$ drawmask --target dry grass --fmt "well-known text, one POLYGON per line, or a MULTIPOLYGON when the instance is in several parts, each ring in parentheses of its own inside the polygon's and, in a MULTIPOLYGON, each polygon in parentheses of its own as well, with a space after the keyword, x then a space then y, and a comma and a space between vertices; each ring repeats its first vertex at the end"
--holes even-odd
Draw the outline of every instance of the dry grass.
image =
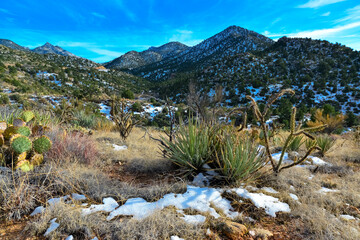
MULTIPOLYGON (((102 158, 109 164, 118 163, 125 164, 126 170, 135 174, 140 173, 148 174, 151 173, 162 173, 167 172, 173 169, 172 163, 161 155, 159 148, 159 142, 151 139, 147 136, 144 137, 145 131, 139 128, 134 128, 132 132, 125 142, 121 138, 119 134, 115 132, 96 132, 93 137, 99 142, 99 146, 102 150, 102 158), (114 151, 112 144, 121 145, 126 145, 129 149, 121 151, 114 151)), ((160 133, 154 130, 150 130, 151 135, 156 138, 160 138, 160 133)))
POLYGON ((102 239, 140 239, 147 240, 170 239, 170 237, 176 235, 185 239, 204 239, 205 230, 201 224, 196 226, 187 224, 183 219, 179 218, 179 214, 172 208, 163 209, 154 213, 150 216, 140 221, 126 217, 107 222, 105 214, 97 213, 86 216, 81 215, 81 211, 79 207, 75 207, 62 203, 58 203, 48 209, 36 220, 29 224, 27 228, 30 234, 39 236, 44 234, 49 225, 50 220, 57 218, 56 222, 61 225, 53 232, 49 236, 50 239, 63 239, 70 235, 77 239, 87 239, 96 236, 102 239))

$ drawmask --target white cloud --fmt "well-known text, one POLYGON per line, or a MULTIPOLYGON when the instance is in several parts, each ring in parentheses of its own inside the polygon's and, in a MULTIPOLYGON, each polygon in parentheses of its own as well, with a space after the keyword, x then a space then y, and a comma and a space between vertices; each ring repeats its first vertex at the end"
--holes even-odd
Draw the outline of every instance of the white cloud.
POLYGON ((105 55, 109 57, 118 57, 124 54, 125 53, 115 51, 107 50, 108 49, 94 48, 90 48, 87 50, 89 50, 96 53, 101 55, 105 55))
POLYGON ((307 3, 297 6, 299 8, 316 8, 331 4, 338 3, 338 2, 347 1, 345 0, 309 0, 307 3))
POLYGON ((359 20, 360 18, 360 5, 358 5, 354 7, 346 10, 346 14, 348 14, 343 18, 337 20, 334 22, 340 23, 338 22, 352 21, 359 20))
POLYGON ((333 37, 337 35, 337 34, 346 30, 348 30, 360 27, 360 21, 351 23, 341 26, 337 26, 332 28, 315 30, 298 32, 298 33, 289 34, 286 36, 293 37, 308 37, 318 39, 322 39, 326 37, 333 37))
POLYGON ((322 16, 328 16, 332 13, 330 11, 322 14, 320 15, 322 16))
POLYGON ((96 12, 92 12, 91 14, 96 17, 105 19, 107 17, 101 14, 96 12))
POLYGON ((177 41, 180 42, 189 46, 194 46, 204 40, 201 39, 194 39, 192 35, 193 35, 193 32, 189 30, 176 29, 174 34, 170 37, 169 42, 177 41))

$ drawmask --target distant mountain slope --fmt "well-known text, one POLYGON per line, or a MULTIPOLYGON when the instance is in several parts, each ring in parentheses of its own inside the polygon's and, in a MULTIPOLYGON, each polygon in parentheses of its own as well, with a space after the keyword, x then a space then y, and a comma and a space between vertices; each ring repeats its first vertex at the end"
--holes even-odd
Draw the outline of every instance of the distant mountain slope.
POLYGON ((339 44, 332 44, 327 41, 315 40, 308 38, 291 38, 283 37, 265 49, 233 55, 220 57, 207 64, 207 66, 190 72, 174 74, 171 79, 159 84, 158 92, 165 96, 172 96, 174 100, 179 101, 186 99, 189 82, 193 82, 203 91, 214 90, 216 85, 221 85, 227 93, 227 101, 231 106, 246 102, 245 95, 250 94, 262 101, 274 91, 288 87, 295 89, 298 103, 304 103, 308 106, 314 106, 329 103, 336 106, 338 110, 360 112, 360 52, 339 44))
POLYGON ((35 48, 30 51, 32 51, 39 54, 55 54, 65 56, 77 57, 77 56, 68 51, 65 50, 58 46, 55 46, 47 42, 42 46, 35 48))
POLYGON ((222 57, 235 55, 240 53, 258 50, 262 50, 270 46, 274 41, 258 33, 236 26, 232 26, 219 33, 205 40, 197 45, 179 53, 162 61, 140 67, 132 70, 131 72, 136 75, 141 76, 153 81, 162 81, 170 78, 173 73, 191 71, 191 70, 200 69, 206 66, 210 62, 222 57))
POLYGON ((141 78, 132 75, 121 71, 104 69, 101 65, 87 59, 70 56, 64 56, 56 54, 39 54, 29 51, 22 51, 16 50, 0 45, 0 89, 11 89, 10 93, 15 93, 43 95, 57 95, 75 97, 80 99, 103 98, 107 99, 114 95, 120 95, 124 90, 129 89, 135 92, 142 92, 148 88, 148 83, 141 78))
POLYGON ((30 51, 30 49, 19 45, 12 41, 7 39, 0 39, 0 45, 3 45, 10 48, 17 50, 26 51, 30 51))
POLYGON ((124 69, 131 69, 136 68, 153 63, 157 62, 169 57, 174 56, 189 48, 189 47, 181 43, 177 42, 171 42, 158 47, 151 47, 147 50, 141 52, 131 51, 117 58, 110 62, 105 64, 105 67, 109 68, 124 69))

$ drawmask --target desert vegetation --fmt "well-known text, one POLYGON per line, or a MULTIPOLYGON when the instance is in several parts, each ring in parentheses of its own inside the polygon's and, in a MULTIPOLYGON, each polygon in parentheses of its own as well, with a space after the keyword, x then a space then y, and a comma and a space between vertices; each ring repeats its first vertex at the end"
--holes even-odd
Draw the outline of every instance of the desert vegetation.
MULTIPOLYGON (((25 236, 30 236, 34 239, 244 239, 360 239, 359 221, 360 215, 359 128, 353 125, 347 132, 340 129, 348 123, 342 114, 326 113, 328 108, 313 109, 311 119, 304 121, 298 118, 297 108, 287 108, 288 124, 281 124, 270 114, 277 111, 283 100, 296 93, 290 89, 283 89, 269 97, 265 104, 248 96, 249 101, 244 107, 228 109, 221 106, 222 90, 220 87, 214 95, 196 96, 197 92, 193 88, 187 104, 175 105, 169 100, 158 117, 140 114, 144 101, 114 98, 106 118, 92 102, 82 102, 76 99, 64 100, 54 108, 37 109, 29 106, 26 110, 6 103, 0 107, 1 148, 0 187, 0 239, 21 239, 25 236)), ((155 100, 150 98, 151 105, 156 105, 155 100)))

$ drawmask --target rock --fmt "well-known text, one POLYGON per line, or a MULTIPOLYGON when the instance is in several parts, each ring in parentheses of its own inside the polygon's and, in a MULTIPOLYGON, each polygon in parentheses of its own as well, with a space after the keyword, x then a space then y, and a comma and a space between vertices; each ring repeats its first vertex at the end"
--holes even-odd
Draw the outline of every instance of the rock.
POLYGON ((221 227, 221 232, 230 239, 233 240, 240 240, 244 238, 242 238, 247 232, 247 227, 242 224, 234 222, 227 220, 226 220, 220 224, 219 225, 220 229, 221 227))
POLYGON ((220 236, 216 233, 215 233, 209 229, 207 229, 206 234, 208 237, 208 239, 213 240, 221 240, 220 236))
POLYGON ((273 235, 269 230, 257 228, 255 228, 251 230, 250 229, 249 233, 254 239, 259 240, 267 240, 272 237, 273 237, 273 235))

